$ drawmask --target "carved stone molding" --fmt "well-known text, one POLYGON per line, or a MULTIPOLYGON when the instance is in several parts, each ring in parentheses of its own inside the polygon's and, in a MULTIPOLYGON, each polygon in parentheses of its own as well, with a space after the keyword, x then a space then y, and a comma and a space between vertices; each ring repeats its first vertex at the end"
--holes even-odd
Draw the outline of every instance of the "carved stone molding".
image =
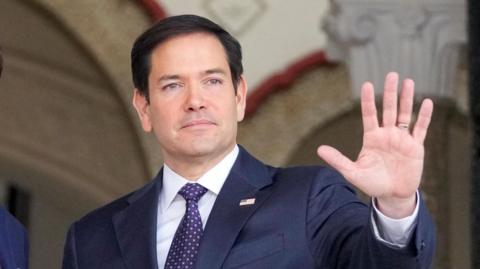
POLYGON ((352 80, 353 95, 358 98, 361 84, 367 80, 374 82, 377 88, 383 88, 383 80, 386 73, 393 70, 398 71, 402 78, 409 77, 415 79, 418 96, 447 97, 452 97, 456 89, 455 85, 460 48, 466 43, 466 27, 465 4, 464 0, 421 1, 385 0, 333 0, 330 12, 323 25, 330 38, 326 51, 328 59, 347 62, 352 80))

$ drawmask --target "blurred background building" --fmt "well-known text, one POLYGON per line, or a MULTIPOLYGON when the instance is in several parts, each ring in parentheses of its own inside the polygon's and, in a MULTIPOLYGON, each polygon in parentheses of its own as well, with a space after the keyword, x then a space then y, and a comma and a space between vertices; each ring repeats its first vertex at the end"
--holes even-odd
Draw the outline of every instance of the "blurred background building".
POLYGON ((5 65, 0 87, 0 201, 25 224, 30 234, 31 250, 31 269, 60 268, 65 234, 70 224, 88 212, 145 184, 157 173, 163 161, 154 138, 143 133, 131 104, 132 90, 129 54, 134 39, 153 22, 166 16, 189 13, 206 16, 222 25, 238 38, 243 46, 245 74, 249 85, 248 113, 239 130, 239 142, 263 161, 275 165, 321 164, 315 153, 318 144, 330 144, 354 159, 360 148, 362 131, 359 104, 359 90, 361 81, 372 80, 381 93, 383 76, 390 70, 397 70, 402 78, 410 77, 415 79, 419 101, 426 96, 433 98, 436 105, 430 133, 427 139, 426 161, 422 191, 437 223, 438 247, 434 268, 471 268, 471 185, 472 125, 469 114, 466 2, 459 0, 330 0, 275 1, 271 0, 108 0, 0 0, 0 39, 5 65))

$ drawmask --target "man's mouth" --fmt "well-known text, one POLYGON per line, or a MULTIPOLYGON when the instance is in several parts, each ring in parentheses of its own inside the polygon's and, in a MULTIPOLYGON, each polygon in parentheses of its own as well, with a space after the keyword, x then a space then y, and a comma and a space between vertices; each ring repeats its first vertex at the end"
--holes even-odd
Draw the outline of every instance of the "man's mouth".
POLYGON ((183 124, 181 129, 195 127, 207 126, 212 125, 216 125, 213 121, 205 119, 197 119, 193 120, 190 120, 183 124))

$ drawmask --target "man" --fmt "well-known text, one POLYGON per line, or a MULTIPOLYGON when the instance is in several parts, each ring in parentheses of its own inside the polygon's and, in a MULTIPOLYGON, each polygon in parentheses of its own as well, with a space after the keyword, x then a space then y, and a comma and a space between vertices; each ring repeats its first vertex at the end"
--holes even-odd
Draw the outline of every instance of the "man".
POLYGON ((431 100, 424 101, 412 131, 408 128, 412 117, 413 81, 404 80, 397 114, 397 74, 389 73, 385 83, 382 127, 378 123, 372 84, 363 85, 361 102, 364 127, 363 147, 356 162, 351 161, 331 147, 319 146, 318 154, 353 184, 374 198, 372 209, 361 203, 339 173, 326 167, 274 168, 261 163, 236 144, 237 124, 244 116, 247 88, 242 68, 240 45, 233 37, 211 21, 193 14, 168 18, 156 24, 137 39, 132 50, 132 70, 135 87, 133 102, 145 131, 154 133, 161 147, 165 164, 155 179, 141 189, 91 213, 72 225, 67 237, 63 268, 203 268, 207 269, 222 268, 428 268, 431 264, 435 241, 433 223, 417 190, 422 173, 424 149, 423 145, 433 108, 431 100))
MULTIPOLYGON (((20 269, 28 268, 28 243, 25 230, 21 224, 2 207, 0 207, 0 269, 15 269, 22 268, 20 269)), ((1 49, 0 50, 0 78, 3 68, 3 61, 1 49)))

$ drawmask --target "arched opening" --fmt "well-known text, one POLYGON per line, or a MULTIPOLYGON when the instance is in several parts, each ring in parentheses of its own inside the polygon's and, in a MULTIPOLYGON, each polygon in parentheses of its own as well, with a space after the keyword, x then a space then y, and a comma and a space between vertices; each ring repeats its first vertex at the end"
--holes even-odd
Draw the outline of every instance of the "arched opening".
POLYGON ((30 235, 31 268, 60 268, 66 230, 71 223, 87 212, 143 184, 149 176, 140 144, 129 113, 110 80, 94 57, 53 14, 37 4, 25 1, 1 1, 0 6, 0 39, 4 60, 4 70, 0 83, 0 158, 0 181, 3 186, 14 186, 26 193, 29 199, 24 199, 22 206, 29 212, 26 225, 30 235))

